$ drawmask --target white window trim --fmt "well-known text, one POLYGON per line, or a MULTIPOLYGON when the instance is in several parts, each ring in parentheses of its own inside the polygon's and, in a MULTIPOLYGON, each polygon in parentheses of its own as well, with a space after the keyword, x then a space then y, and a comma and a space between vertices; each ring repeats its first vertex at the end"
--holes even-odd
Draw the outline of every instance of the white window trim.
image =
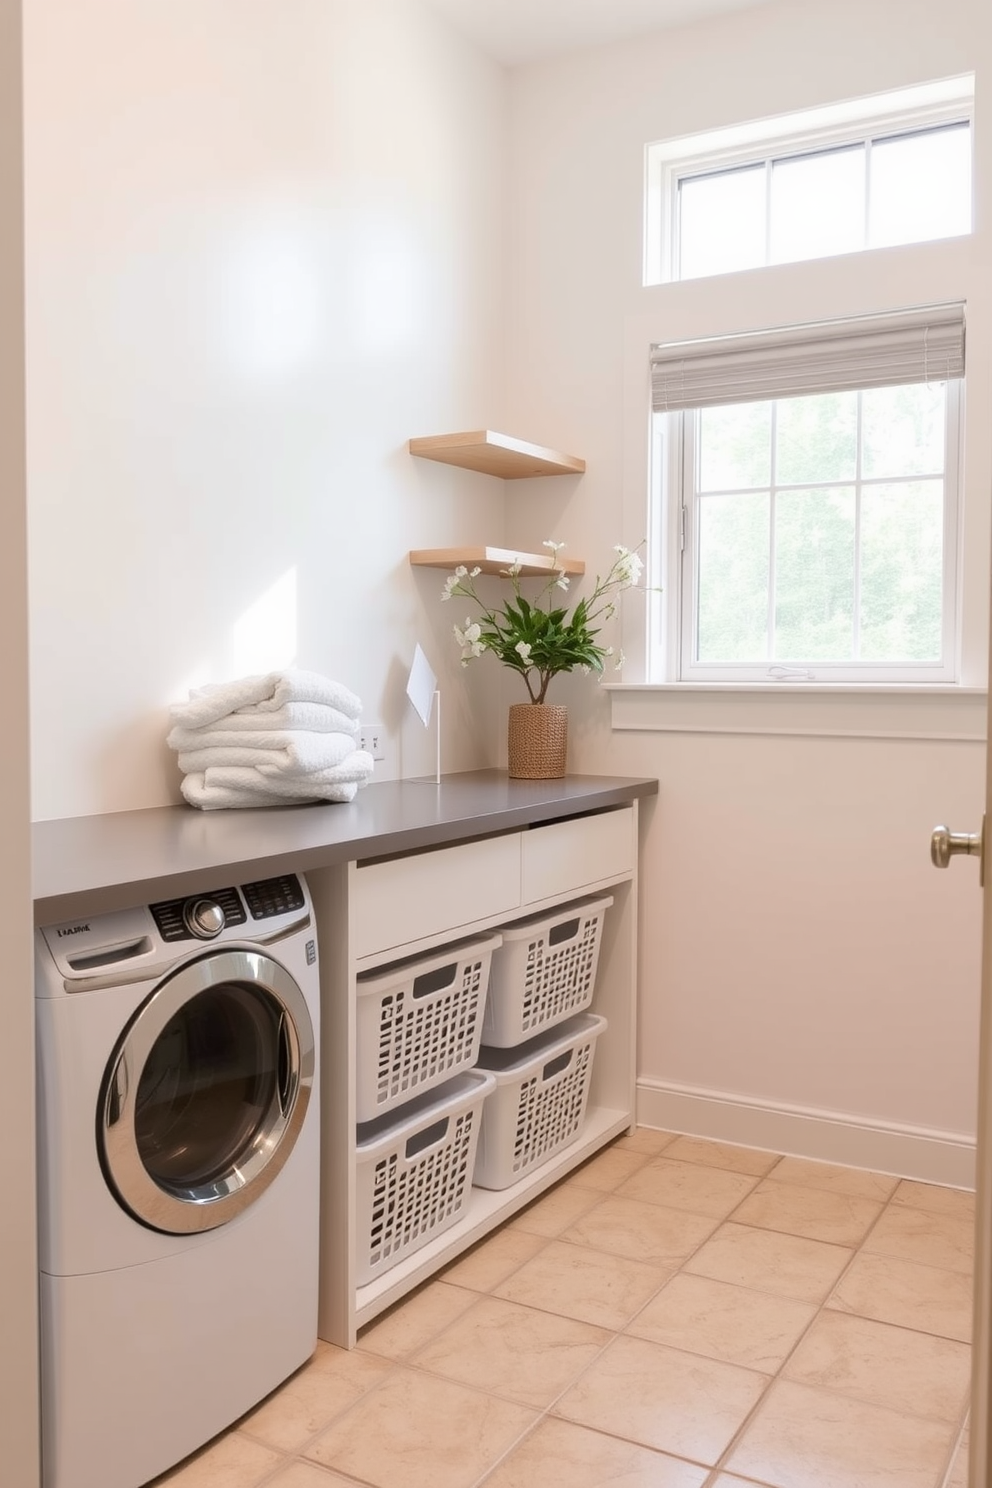
POLYGON ((610 697, 612 730, 618 731, 934 741, 985 744, 988 700, 987 689, 955 686, 898 685, 726 684, 676 683, 672 684, 603 684, 610 697))
POLYGON ((761 158, 787 141, 789 155, 855 142, 891 128, 895 132, 959 121, 974 123, 974 73, 917 87, 727 128, 699 135, 650 143, 645 150, 645 192, 643 285, 651 286, 678 281, 676 258, 676 218, 679 179, 717 171, 761 158))
MULTIPOLYGON (((685 439, 694 437, 690 429, 683 434, 685 420, 693 417, 691 413, 667 416, 678 430, 665 442, 671 452, 662 458, 660 471, 652 472, 652 505, 677 507, 672 523, 681 544, 684 532, 685 552, 678 566, 678 582, 671 585, 678 602, 678 615, 668 614, 670 631, 674 631, 669 645, 663 639, 657 659, 666 677, 688 682, 768 683, 774 671, 781 671, 780 681, 790 685, 803 678, 794 674, 810 670, 813 683, 898 684, 956 683, 959 677, 960 653, 958 630, 960 611, 958 596, 960 571, 959 518, 962 496, 960 481, 963 387, 959 380, 947 383, 942 585, 941 663, 871 665, 853 662, 763 663, 748 664, 710 663, 693 660, 695 648, 696 594, 694 511, 688 487, 687 471, 681 467, 685 439)), ((655 672, 654 657, 649 649, 649 666, 655 672)))
MULTIPOLYGON (((608 685, 615 727, 700 732, 778 732, 776 695, 799 707, 806 692, 821 692, 825 701, 815 724, 783 725, 786 732, 830 733, 829 716, 844 713, 836 732, 869 737, 984 738, 984 700, 987 678, 989 512, 983 462, 984 445, 975 432, 965 435, 965 451, 975 447, 977 462, 966 476, 963 496, 959 595, 961 652, 960 683, 943 686, 902 688, 867 684, 821 688, 809 683, 741 684, 652 683, 647 680, 649 626, 673 600, 665 585, 672 534, 649 504, 651 438, 649 357, 652 343, 756 329, 761 321, 760 307, 769 297, 760 289, 767 275, 775 275, 774 324, 808 319, 811 304, 825 317, 881 312, 908 303, 932 303, 942 299, 969 302, 976 269, 969 239, 952 239, 747 272, 750 277, 726 276, 638 290, 625 316, 623 362, 622 541, 632 548, 647 537, 647 583, 664 590, 661 605, 645 604, 640 596, 625 597, 621 610, 621 640, 626 659, 621 681, 608 685), (884 721, 902 708, 898 694, 920 698, 933 718, 889 729, 884 721), (675 699, 684 693, 686 713, 676 720, 675 699), (898 299, 891 299, 891 283, 900 280, 898 299), (748 716, 755 705, 761 712, 757 722, 748 716)), ((982 344, 980 363, 984 367, 984 315, 973 318, 982 344)))

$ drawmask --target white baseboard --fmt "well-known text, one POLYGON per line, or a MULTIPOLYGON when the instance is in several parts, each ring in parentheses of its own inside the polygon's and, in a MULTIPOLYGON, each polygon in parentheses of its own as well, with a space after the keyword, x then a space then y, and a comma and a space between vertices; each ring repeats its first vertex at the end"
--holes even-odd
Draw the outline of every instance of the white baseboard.
POLYGON ((637 1121, 640 1125, 734 1143, 763 1150, 851 1166, 947 1186, 974 1189, 976 1173, 976 1140, 961 1134, 876 1122, 819 1110, 760 1103, 749 1098, 640 1079, 637 1084, 637 1121))

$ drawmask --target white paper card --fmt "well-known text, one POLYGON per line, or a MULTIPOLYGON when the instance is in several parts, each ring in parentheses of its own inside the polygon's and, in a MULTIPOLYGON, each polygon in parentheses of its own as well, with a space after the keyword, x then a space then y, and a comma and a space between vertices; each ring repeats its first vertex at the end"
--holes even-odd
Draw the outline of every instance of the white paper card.
POLYGON ((425 727, 429 726, 434 697, 437 687, 437 680, 418 642, 416 649, 407 685, 407 694, 425 727))

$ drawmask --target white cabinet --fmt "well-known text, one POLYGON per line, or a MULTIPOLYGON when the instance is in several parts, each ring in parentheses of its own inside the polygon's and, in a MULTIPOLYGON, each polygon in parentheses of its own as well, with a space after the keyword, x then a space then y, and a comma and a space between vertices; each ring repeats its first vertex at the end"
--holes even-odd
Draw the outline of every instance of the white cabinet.
POLYGON ((323 1159, 319 1336, 342 1346, 352 1347, 359 1329, 617 1135, 631 1128, 634 1118, 635 1054, 637 801, 619 807, 425 851, 308 872, 316 913, 322 989, 321 1082, 323 1159), (608 1021, 598 1042, 586 1121, 576 1142, 505 1190, 473 1188, 460 1221, 368 1284, 359 1285, 359 1250, 368 1240, 356 1232, 356 980, 364 972, 608 887, 614 901, 603 922, 594 1010, 608 1021))

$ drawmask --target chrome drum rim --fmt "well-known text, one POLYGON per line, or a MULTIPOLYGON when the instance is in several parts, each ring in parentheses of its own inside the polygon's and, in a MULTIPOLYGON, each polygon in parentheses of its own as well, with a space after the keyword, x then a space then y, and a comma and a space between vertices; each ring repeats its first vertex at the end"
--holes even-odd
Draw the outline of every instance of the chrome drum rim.
POLYGON ((294 978, 283 967, 258 951, 226 947, 183 966, 156 988, 130 1021, 112 1055, 102 1089, 97 1120, 100 1151, 105 1174, 119 1201, 136 1219, 164 1233, 191 1234, 216 1228, 236 1218, 261 1196, 282 1170, 299 1137, 313 1091, 316 1051, 313 1025, 304 995, 294 978), (204 993, 231 988, 257 998, 277 1031, 279 1072, 260 1118, 234 1158, 208 1180, 192 1183, 166 1183, 154 1177, 146 1165, 139 1136, 137 1103, 142 1076, 156 1043, 181 1012, 204 993))

